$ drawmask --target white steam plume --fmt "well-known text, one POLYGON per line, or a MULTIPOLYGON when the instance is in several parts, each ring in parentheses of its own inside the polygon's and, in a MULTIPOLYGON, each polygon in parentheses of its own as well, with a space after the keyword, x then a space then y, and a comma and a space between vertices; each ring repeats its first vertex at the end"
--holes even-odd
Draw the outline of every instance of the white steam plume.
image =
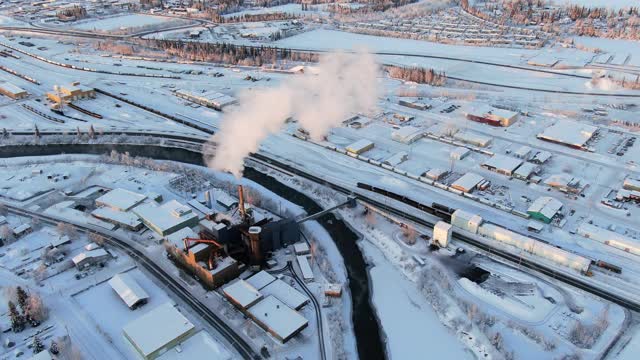
POLYGON ((275 88, 264 88, 245 91, 239 95, 240 106, 234 108, 226 115, 219 132, 211 138, 216 145, 214 157, 208 161, 208 165, 216 170, 228 171, 238 176, 242 175, 244 158, 252 152, 257 151, 261 142, 268 136, 279 131, 287 118, 292 117, 315 139, 320 139, 333 127, 338 125, 353 113, 370 111, 376 106, 378 91, 377 81, 378 67, 372 55, 364 52, 360 52, 353 54, 337 53, 322 55, 314 75, 307 72, 302 75, 291 76, 275 88))

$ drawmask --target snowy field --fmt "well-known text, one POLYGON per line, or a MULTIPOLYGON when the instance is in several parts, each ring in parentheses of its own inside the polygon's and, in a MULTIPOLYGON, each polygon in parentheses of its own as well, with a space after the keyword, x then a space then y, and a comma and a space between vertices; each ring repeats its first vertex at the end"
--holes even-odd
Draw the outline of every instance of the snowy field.
POLYGON ((130 15, 126 15, 110 17, 99 19, 91 19, 73 24, 74 28, 82 30, 91 30, 108 31, 159 24, 172 20, 166 17, 138 14, 132 14, 130 15))
POLYGON ((300 4, 295 4, 291 4, 279 5, 270 7, 258 8, 253 8, 236 12, 225 14, 224 17, 230 17, 246 15, 266 14, 282 12, 283 13, 299 15, 327 15, 326 11, 322 11, 326 6, 326 4, 314 5, 310 5, 310 10, 302 10, 300 4))

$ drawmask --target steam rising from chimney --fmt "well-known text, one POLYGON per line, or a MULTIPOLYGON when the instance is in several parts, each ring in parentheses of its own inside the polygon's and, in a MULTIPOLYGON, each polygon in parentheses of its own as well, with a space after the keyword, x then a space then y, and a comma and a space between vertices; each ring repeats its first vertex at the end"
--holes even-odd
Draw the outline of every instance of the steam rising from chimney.
POLYGON ((378 94, 377 78, 378 68, 372 55, 363 51, 353 54, 335 53, 322 56, 317 67, 317 75, 306 72, 302 75, 292 76, 286 79, 277 87, 246 90, 238 96, 240 105, 234 108, 226 115, 219 132, 214 135, 211 140, 216 143, 215 153, 213 158, 208 160, 209 167, 223 171, 229 171, 238 177, 242 175, 244 159, 249 153, 257 151, 261 143, 266 137, 279 131, 287 118, 292 117, 315 139, 321 139, 333 127, 338 125, 353 113, 367 112, 375 108, 378 94))

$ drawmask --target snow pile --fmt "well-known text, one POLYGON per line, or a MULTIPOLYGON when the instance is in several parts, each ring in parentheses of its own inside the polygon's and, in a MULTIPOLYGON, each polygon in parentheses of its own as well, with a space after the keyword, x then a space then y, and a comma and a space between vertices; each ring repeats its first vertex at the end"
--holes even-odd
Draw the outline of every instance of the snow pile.
POLYGON ((213 136, 211 140, 218 145, 213 158, 208 165, 217 170, 229 171, 238 176, 243 172, 243 160, 249 153, 257 151, 261 142, 269 135, 277 132, 289 117, 293 117, 300 122, 301 127, 307 130, 314 139, 321 139, 330 128, 338 125, 353 113, 366 112, 375 107, 377 96, 377 84, 376 80, 378 68, 372 55, 364 52, 354 54, 336 53, 321 57, 317 75, 307 73, 289 78, 278 87, 255 90, 247 90, 240 94, 240 106, 233 108, 222 123, 220 132, 213 136))

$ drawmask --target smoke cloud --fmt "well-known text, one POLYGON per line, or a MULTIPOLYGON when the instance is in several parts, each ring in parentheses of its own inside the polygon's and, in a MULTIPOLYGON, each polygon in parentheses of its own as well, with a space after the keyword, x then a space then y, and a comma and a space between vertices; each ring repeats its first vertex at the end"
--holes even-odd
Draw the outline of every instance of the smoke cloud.
POLYGON ((247 90, 238 95, 240 105, 233 108, 225 117, 218 132, 210 140, 215 143, 215 154, 208 161, 209 167, 218 170, 231 172, 236 176, 241 176, 245 157, 258 150, 260 144, 266 137, 279 131, 287 118, 292 117, 316 140, 321 139, 331 128, 341 124, 350 114, 370 111, 376 107, 378 91, 377 81, 378 67, 372 55, 364 52, 359 52, 354 54, 338 53, 328 54, 321 57, 315 71, 289 77, 276 87, 247 90))

